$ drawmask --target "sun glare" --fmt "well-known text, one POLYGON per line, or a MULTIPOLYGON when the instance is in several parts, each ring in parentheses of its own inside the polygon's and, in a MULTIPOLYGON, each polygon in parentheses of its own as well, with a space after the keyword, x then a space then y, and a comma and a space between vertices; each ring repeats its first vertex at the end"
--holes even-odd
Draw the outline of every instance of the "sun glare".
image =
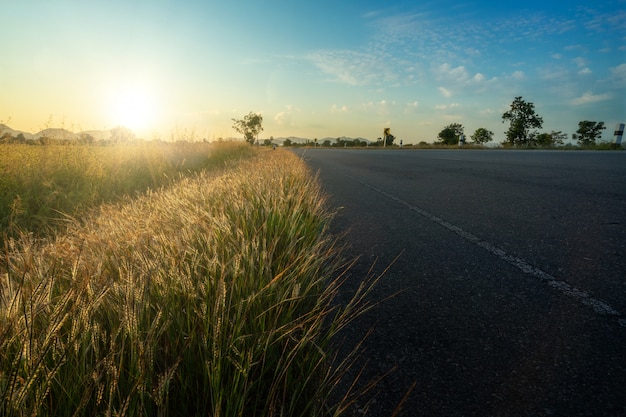
POLYGON ((120 90, 113 95, 111 106, 111 114, 112 120, 115 125, 127 127, 136 133, 136 134, 151 128, 157 120, 157 108, 154 97, 150 92, 137 87, 129 87, 120 90))

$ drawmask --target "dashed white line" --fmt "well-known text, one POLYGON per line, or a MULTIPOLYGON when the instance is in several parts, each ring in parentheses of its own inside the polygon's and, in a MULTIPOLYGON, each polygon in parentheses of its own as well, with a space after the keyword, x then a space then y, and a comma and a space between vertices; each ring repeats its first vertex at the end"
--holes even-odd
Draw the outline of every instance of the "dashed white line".
POLYGON ((474 244, 480 247, 504 261, 516 267, 527 274, 538 278, 552 288, 567 296, 571 297, 584 305, 592 308, 598 315, 618 317, 617 323, 622 327, 626 327, 626 319, 621 318, 621 313, 605 302, 592 296, 587 292, 574 287, 563 281, 558 280, 548 273, 534 266, 522 259, 509 254, 500 248, 431 213, 407 202, 381 189, 366 183, 359 179, 342 172, 344 176, 374 191, 399 204, 400 204, 434 222, 474 244))

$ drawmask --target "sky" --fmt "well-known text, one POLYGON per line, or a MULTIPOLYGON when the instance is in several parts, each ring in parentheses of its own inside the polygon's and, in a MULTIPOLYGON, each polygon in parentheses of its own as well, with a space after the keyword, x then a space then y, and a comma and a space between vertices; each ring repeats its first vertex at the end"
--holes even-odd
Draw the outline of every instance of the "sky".
POLYGON ((462 124, 468 137, 479 127, 493 131, 496 143, 503 141, 508 125, 501 119, 517 95, 534 104, 536 113, 544 120, 541 132, 560 131, 572 136, 581 120, 603 121, 607 127, 602 139, 611 141, 616 122, 626 122, 626 0, 560 1, 426 0, 324 0, 308 1, 278 0, 186 1, 136 0, 116 1, 25 0, 3 3, 0 28, 0 121, 14 129, 34 133, 48 127, 63 127, 74 132, 126 126, 145 139, 215 139, 241 136, 232 127, 234 118, 239 119, 251 112, 263 114, 262 138, 294 136, 308 138, 361 137, 375 141, 387 127, 403 143, 433 142, 442 129, 453 122, 462 124))

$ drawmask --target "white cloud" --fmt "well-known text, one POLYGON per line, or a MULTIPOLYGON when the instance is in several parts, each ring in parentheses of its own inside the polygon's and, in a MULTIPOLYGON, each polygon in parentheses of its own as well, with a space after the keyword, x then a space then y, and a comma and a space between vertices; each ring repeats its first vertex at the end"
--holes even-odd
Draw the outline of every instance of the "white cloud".
POLYGON ((588 75, 592 73, 592 72, 587 66, 579 71, 578 72, 579 75, 588 75))
POLYGON ((406 103, 404 112, 405 114, 409 114, 413 112, 417 109, 419 105, 418 101, 414 101, 412 102, 406 103))
POLYGON ((445 97, 448 98, 452 96, 452 92, 446 88, 444 87, 439 87, 438 89, 441 94, 445 97))
POLYGON ((591 103, 595 103, 608 100, 612 98, 612 96, 610 93, 598 94, 594 94, 590 91, 585 93, 581 96, 571 100, 569 104, 576 105, 582 105, 591 103))
POLYGON ((437 68, 436 72, 436 76, 440 79, 445 79, 456 82, 462 83, 468 80, 469 76, 467 71, 464 66, 459 66, 452 69, 449 63, 444 63, 437 68))
POLYGON ((308 55, 308 59, 314 63, 321 71, 334 77, 335 80, 349 85, 366 85, 372 82, 375 78, 380 76, 380 68, 385 68, 375 56, 371 54, 345 50, 324 50, 308 55))
POLYGON ((563 80, 568 78, 569 72, 566 68, 562 67, 548 67, 539 70, 539 73, 542 79, 547 80, 563 80))
POLYGON ((626 85, 626 62, 615 67, 610 68, 613 77, 617 83, 617 84, 622 85, 626 85))
POLYGON ((452 103, 448 105, 444 104, 441 104, 435 105, 435 109, 438 110, 448 110, 450 109, 459 107, 459 103, 452 103))
POLYGON ((344 113, 348 111, 348 107, 345 105, 344 105, 340 107, 335 104, 333 104, 330 109, 331 113, 344 113))
POLYGON ((360 110, 366 113, 370 113, 374 112, 379 115, 385 115, 390 113, 390 108, 396 105, 395 101, 381 100, 377 102, 370 101, 360 104, 360 110))
POLYGON ((525 74, 523 71, 519 70, 518 70, 514 72, 513 72, 510 77, 515 80, 521 80, 525 79, 525 74))
POLYGON ((578 57, 571 60, 580 68, 581 68, 585 66, 587 62, 584 58, 580 57, 578 57))
POLYGON ((280 126, 291 126, 292 122, 291 113, 287 111, 282 111, 275 115, 274 118, 275 122, 280 126))

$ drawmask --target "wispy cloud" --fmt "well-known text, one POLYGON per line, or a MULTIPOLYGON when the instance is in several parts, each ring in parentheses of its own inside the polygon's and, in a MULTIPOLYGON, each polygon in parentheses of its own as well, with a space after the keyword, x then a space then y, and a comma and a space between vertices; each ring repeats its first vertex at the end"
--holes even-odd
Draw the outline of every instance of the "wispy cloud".
POLYGON ((449 104, 439 104, 435 105, 435 109, 438 110, 447 110, 459 107, 460 105, 457 103, 451 103, 449 104))
POLYGON ((335 104, 333 104, 330 109, 330 112, 333 113, 345 113, 348 111, 348 107, 345 105, 339 106, 335 104))
POLYGON ((295 108, 291 105, 287 105, 285 110, 278 113, 274 116, 274 121, 280 126, 293 126, 293 120, 292 115, 300 110, 295 108))
POLYGON ((580 96, 571 100, 570 103, 575 106, 587 104, 600 102, 608 100, 612 98, 612 96, 610 93, 598 94, 593 94, 590 90, 580 96))
POLYGON ((626 63, 624 63, 610 69, 612 76, 616 84, 620 86, 626 86, 626 63))
POLYGON ((370 101, 360 104, 360 111, 369 114, 386 115, 390 113, 391 109, 395 108, 397 104, 395 101, 381 100, 377 101, 370 101))
POLYGON ((306 58, 324 73, 330 75, 333 81, 355 86, 378 84, 396 82, 399 78, 399 73, 404 72, 406 63, 387 54, 385 50, 381 48, 376 49, 373 48, 360 51, 348 50, 319 50, 313 53, 309 54, 306 58))
POLYGON ((448 89, 444 87, 439 87, 438 89, 441 94, 445 97, 448 98, 452 96, 452 92, 448 89))
POLYGON ((280 126, 291 126, 292 124, 292 118, 290 113, 286 111, 282 111, 282 112, 277 113, 274 117, 275 122, 280 126))

